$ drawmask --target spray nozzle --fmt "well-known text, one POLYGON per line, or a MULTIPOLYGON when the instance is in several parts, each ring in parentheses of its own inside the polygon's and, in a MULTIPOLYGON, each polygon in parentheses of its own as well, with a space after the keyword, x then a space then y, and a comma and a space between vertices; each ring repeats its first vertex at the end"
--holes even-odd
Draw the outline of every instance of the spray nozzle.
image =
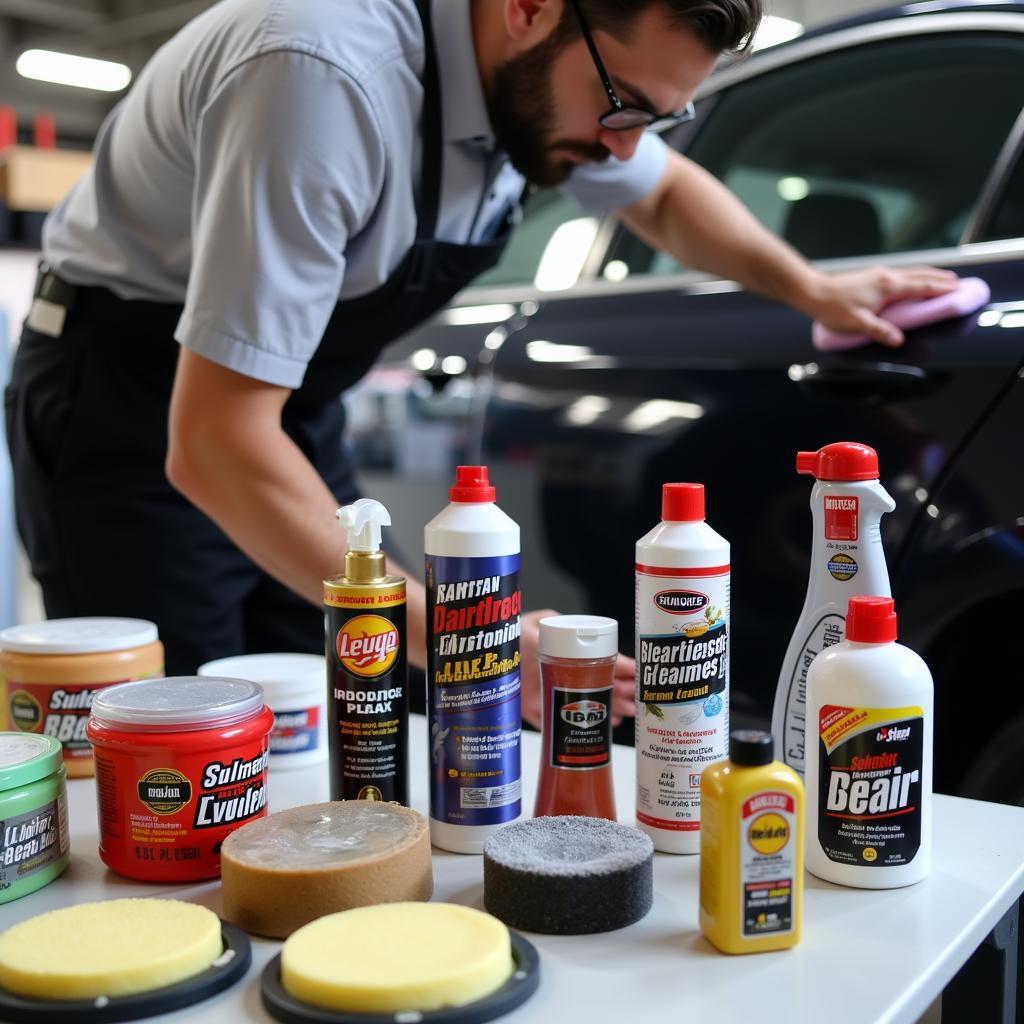
POLYGON ((381 546, 381 526, 391 526, 390 515, 383 504, 376 500, 363 498, 337 510, 336 514, 340 523, 347 531, 348 551, 374 554, 379 551, 381 546))

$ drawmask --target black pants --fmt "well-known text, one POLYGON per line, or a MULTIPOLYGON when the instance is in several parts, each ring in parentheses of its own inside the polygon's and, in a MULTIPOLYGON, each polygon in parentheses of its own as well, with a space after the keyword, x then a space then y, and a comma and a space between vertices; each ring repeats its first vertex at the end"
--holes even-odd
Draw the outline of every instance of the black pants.
MULTIPOLYGON (((168 405, 179 348, 172 335, 181 311, 180 306, 123 301, 103 289, 80 289, 61 336, 55 339, 24 328, 6 395, 6 422, 14 475, 17 524, 50 618, 89 615, 132 616, 156 621, 167 652, 167 674, 192 674, 203 661, 236 654, 274 651, 323 652, 323 611, 283 587, 248 559, 216 525, 175 490, 165 478, 168 405)), ((343 504, 357 495, 341 438, 345 415, 339 400, 313 410, 286 405, 283 425, 343 504)))

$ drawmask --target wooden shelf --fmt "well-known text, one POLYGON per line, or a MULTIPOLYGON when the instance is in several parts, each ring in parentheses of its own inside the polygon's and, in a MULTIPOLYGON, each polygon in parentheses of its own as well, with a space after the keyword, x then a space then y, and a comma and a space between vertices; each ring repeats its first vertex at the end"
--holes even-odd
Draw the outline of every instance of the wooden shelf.
POLYGON ((91 163, 91 156, 89 152, 57 149, 41 149, 29 146, 12 146, 0 151, 0 201, 13 211, 48 211, 62 199, 91 163))

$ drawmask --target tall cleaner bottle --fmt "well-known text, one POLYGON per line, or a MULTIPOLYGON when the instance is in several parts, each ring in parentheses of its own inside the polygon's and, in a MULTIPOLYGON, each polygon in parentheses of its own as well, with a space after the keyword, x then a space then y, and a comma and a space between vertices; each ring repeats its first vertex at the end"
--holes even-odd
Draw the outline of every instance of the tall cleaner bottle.
POLYGON ((792 769, 775 760, 771 734, 752 730, 737 730, 731 734, 728 759, 708 766, 702 776, 702 811, 700 873, 700 927, 706 938, 722 952, 733 954, 761 952, 791 947, 800 941, 802 926, 804 825, 804 788, 800 778, 792 769))
POLYGON ((807 758, 806 781, 808 817, 806 863, 812 873, 831 882, 862 888, 892 888, 917 883, 928 874, 931 863, 933 727, 934 687, 927 665, 915 652, 897 642, 897 619, 891 597, 859 596, 849 601, 845 640, 824 652, 812 663, 807 680, 808 717, 817 739, 807 758))
POLYGON ((805 760, 806 677, 808 669, 819 652, 841 641, 849 597, 864 594, 891 595, 880 531, 880 516, 895 509, 895 502, 880 484, 877 453, 869 446, 853 442, 838 442, 815 451, 797 453, 796 472, 816 477, 810 500, 813 522, 813 545, 808 589, 805 602, 784 658, 775 697, 772 721, 776 750, 783 761, 802 774, 805 760))
POLYGON ((636 673, 637 824, 651 837, 657 851, 676 853, 698 853, 700 843, 700 777, 705 766, 726 756, 729 722, 729 662, 730 544, 706 524, 704 485, 697 483, 668 483, 662 489, 662 522, 636 543, 636 673))
POLYGON ((487 838, 501 826, 521 816, 520 697, 520 533, 518 525, 495 505, 495 490, 489 483, 487 466, 459 466, 450 493, 451 503, 425 526, 427 605, 427 705, 429 722, 431 843, 457 853, 480 853, 487 838))
POLYGON ((329 723, 330 791, 332 800, 358 799, 392 801, 409 805, 408 732, 409 709, 406 640, 406 578, 388 574, 381 542, 381 527, 392 523, 384 505, 371 499, 361 499, 336 513, 349 538, 344 574, 324 580, 324 590, 329 723))

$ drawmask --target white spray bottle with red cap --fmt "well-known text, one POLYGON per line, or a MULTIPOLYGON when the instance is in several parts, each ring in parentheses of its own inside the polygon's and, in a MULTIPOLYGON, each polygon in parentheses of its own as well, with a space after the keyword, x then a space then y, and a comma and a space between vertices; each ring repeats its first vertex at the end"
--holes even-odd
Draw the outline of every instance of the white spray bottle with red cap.
POLYGON ((821 651, 843 640, 848 600, 860 594, 892 596, 880 533, 880 517, 896 507, 893 499, 880 484, 877 452, 865 444, 839 441, 814 452, 798 452, 796 460, 797 473, 815 476, 810 502, 813 519, 813 547, 807 596, 784 660, 775 697, 772 726, 778 756, 802 775, 805 761, 806 682, 808 668, 821 651))

